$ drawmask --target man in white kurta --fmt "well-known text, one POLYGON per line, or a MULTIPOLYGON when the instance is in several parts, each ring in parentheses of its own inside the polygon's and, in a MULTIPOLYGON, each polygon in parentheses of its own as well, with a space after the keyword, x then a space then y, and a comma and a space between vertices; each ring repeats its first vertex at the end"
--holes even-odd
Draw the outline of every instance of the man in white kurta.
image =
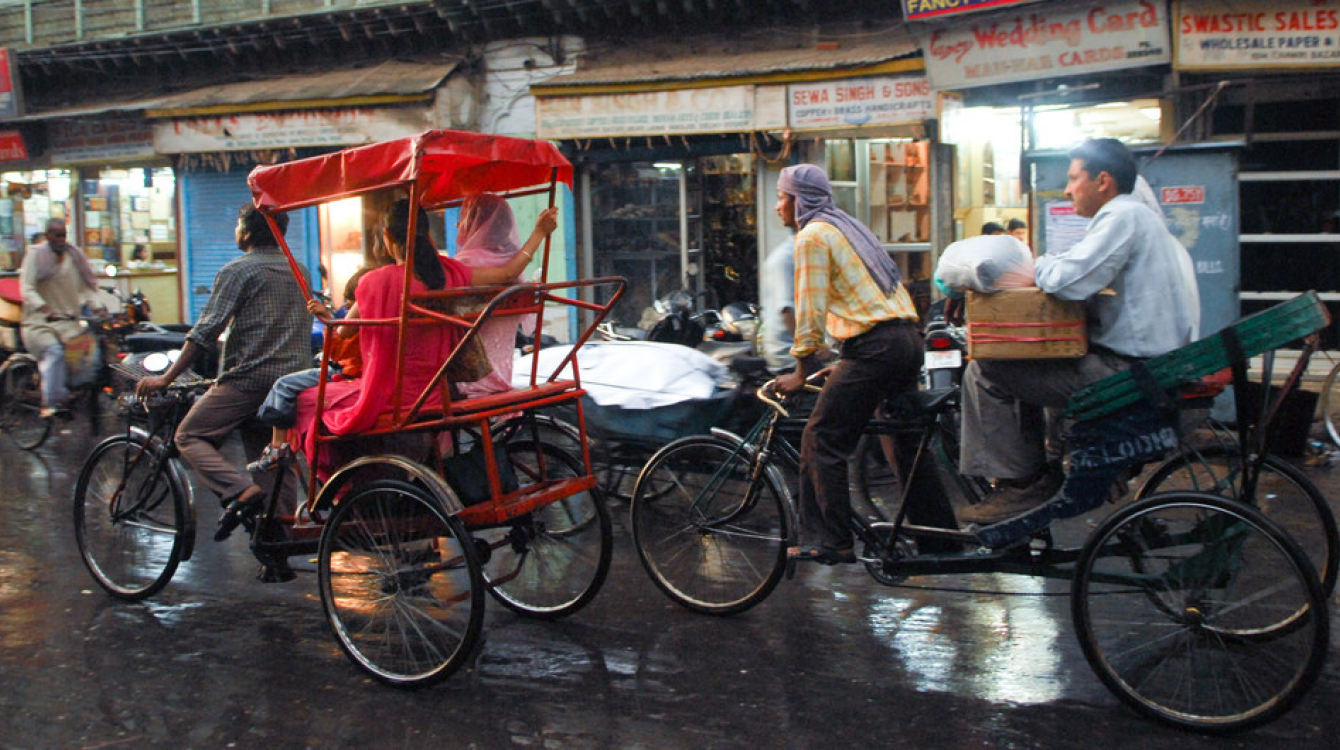
POLYGON ((1040 289, 1061 299, 1086 301, 1091 351, 1084 357, 1070 360, 976 360, 968 367, 963 384, 963 431, 960 469, 964 474, 996 479, 996 488, 983 502, 959 512, 959 521, 985 526, 1004 522, 1047 501, 1059 489, 1063 476, 1045 460, 1045 420, 1038 414, 1043 407, 1063 408, 1074 391, 1146 359, 1188 344, 1198 336, 1199 299, 1188 253, 1168 231, 1161 216, 1131 195, 1137 180, 1135 160, 1126 147, 1114 139, 1089 140, 1072 151, 1067 192, 1079 215, 1093 219, 1083 239, 1067 250, 1036 259, 1036 284, 1040 289))
MULTIPOLYGON (((81 308, 96 290, 95 279, 87 260, 79 248, 66 242, 66 226, 62 220, 52 219, 47 223, 46 242, 33 246, 25 255, 20 274, 23 305, 22 336, 26 350, 37 358, 42 381, 42 413, 45 418, 64 406, 68 399, 66 347, 87 331, 80 319, 81 308)), ((92 350, 82 363, 86 371, 96 366, 96 347, 89 337, 77 343, 92 350)))

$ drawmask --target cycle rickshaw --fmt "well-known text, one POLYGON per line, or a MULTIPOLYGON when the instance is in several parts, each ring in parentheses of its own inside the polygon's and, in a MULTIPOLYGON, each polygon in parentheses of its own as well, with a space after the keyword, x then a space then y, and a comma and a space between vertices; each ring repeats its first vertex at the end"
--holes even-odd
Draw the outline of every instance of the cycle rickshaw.
MULTIPOLYGON (((1291 477, 1269 452, 1271 422, 1283 399, 1296 388, 1330 316, 1314 292, 1241 320, 1211 336, 1093 384, 1072 396, 1068 414, 1078 421, 1070 433, 1067 480, 1053 500, 1022 516, 986 528, 960 529, 942 493, 922 492, 928 477, 956 470, 956 459, 941 455, 956 430, 956 388, 907 393, 885 406, 890 415, 871 422, 866 432, 896 436, 902 502, 873 518, 854 512, 853 529, 866 570, 880 583, 899 586, 909 576, 1004 572, 1070 581, 1071 615, 1084 655, 1101 680, 1125 702, 1146 716, 1195 731, 1225 732, 1261 724, 1286 712, 1317 679, 1329 648, 1328 596, 1336 580, 1335 518, 1319 492, 1299 492, 1289 508, 1275 508, 1264 481, 1291 477), (1179 386, 1231 368, 1239 414, 1249 411, 1244 401, 1248 359, 1265 354, 1265 383, 1269 381, 1274 349, 1306 336, 1305 346, 1283 387, 1257 420, 1239 419, 1241 433, 1231 453, 1216 452, 1204 463, 1182 451, 1179 386), (1096 511, 1145 463, 1164 462, 1135 502, 1118 507, 1078 544, 1062 543, 1051 532, 1055 522, 1096 511), (1303 551, 1285 528, 1307 529, 1322 549, 1303 551)), ((744 436, 721 431, 674 441, 653 456, 639 476, 630 511, 638 556, 658 587, 681 606, 705 614, 732 615, 759 604, 794 567, 785 553, 797 540, 797 512, 786 470, 795 471, 798 454, 786 438, 803 426, 764 386, 758 395, 774 409, 744 436)))
MULTIPOLYGON (((257 514, 245 520, 253 552, 273 575, 288 556, 317 554, 319 587, 326 617, 342 649, 356 664, 382 682, 407 687, 443 680, 471 658, 480 641, 485 592, 520 613, 551 619, 576 612, 594 597, 609 570, 612 538, 610 517, 597 489, 586 444, 576 352, 622 293, 626 282, 618 277, 550 283, 545 274, 540 282, 505 287, 471 287, 405 294, 397 319, 361 319, 348 325, 392 327, 400 352, 409 326, 457 326, 465 334, 421 393, 405 390, 403 360, 397 359, 392 407, 370 429, 354 435, 331 435, 320 420, 332 342, 323 351, 315 453, 357 440, 357 455, 321 481, 313 469, 301 508, 284 509, 278 480, 257 514), (528 386, 469 399, 455 398, 446 377, 469 351, 484 322, 499 316, 533 316, 540 327, 548 307, 584 311, 589 321, 553 371, 531 367, 528 386), (581 436, 579 456, 542 442, 527 417, 536 409, 572 404, 581 436), (607 303, 586 301, 599 288, 607 303), (452 453, 442 450, 449 435, 452 453)), ((484 190, 510 197, 545 194, 553 207, 559 182, 571 185, 572 166, 547 142, 454 131, 428 131, 419 135, 257 169, 249 177, 257 207, 266 215, 306 297, 312 293, 273 219, 274 214, 383 190, 407 194, 412 208, 443 209, 484 190)), ((79 476, 74 503, 76 535, 85 563, 98 582, 114 596, 134 600, 153 595, 167 584, 179 563, 192 557, 195 509, 171 435, 200 385, 178 381, 151 405, 147 427, 132 426, 96 446, 79 476)), ((405 263, 407 291, 413 260, 411 246, 405 263)), ((550 245, 545 241, 541 268, 548 268, 550 245)))

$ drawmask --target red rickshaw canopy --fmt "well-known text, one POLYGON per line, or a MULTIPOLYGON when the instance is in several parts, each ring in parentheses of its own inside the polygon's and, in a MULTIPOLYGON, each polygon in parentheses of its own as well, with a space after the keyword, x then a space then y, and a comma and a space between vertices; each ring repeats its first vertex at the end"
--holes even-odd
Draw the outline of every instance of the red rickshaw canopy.
POLYGON ((386 188, 417 183, 420 203, 426 209, 435 209, 479 192, 514 193, 549 186, 553 180, 572 186, 573 167, 554 145, 545 141, 453 130, 433 130, 410 136, 271 166, 257 166, 247 178, 257 207, 267 211, 285 211, 386 188))

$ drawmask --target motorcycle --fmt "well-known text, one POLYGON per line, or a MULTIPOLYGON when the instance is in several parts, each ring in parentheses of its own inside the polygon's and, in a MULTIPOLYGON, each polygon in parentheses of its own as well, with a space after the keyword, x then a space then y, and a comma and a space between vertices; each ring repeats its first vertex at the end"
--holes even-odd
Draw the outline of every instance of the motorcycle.
POLYGON ((967 362, 967 334, 961 323, 961 304, 945 298, 932 304, 927 313, 926 323, 923 330, 924 344, 923 387, 930 389, 947 388, 960 385, 967 362))
POLYGON ((656 301, 644 316, 641 327, 621 327, 608 320, 597 326, 597 331, 604 341, 648 341, 679 344, 696 349, 702 342, 707 328, 700 314, 693 314, 693 296, 681 290, 673 292, 656 301))

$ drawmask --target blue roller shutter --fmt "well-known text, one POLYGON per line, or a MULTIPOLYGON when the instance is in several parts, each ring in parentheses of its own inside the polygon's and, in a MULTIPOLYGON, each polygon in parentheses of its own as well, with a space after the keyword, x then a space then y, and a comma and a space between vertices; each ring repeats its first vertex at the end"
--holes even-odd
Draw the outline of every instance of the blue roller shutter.
MULTIPOLYGON (((180 182, 183 199, 183 251, 186 285, 184 306, 190 323, 195 323, 208 299, 218 272, 224 265, 241 256, 234 239, 239 207, 252 199, 244 171, 224 173, 190 173, 183 175, 180 182)), ((310 208, 292 212, 286 238, 295 257, 311 271, 315 282, 319 258, 319 228, 316 208, 310 208)))

